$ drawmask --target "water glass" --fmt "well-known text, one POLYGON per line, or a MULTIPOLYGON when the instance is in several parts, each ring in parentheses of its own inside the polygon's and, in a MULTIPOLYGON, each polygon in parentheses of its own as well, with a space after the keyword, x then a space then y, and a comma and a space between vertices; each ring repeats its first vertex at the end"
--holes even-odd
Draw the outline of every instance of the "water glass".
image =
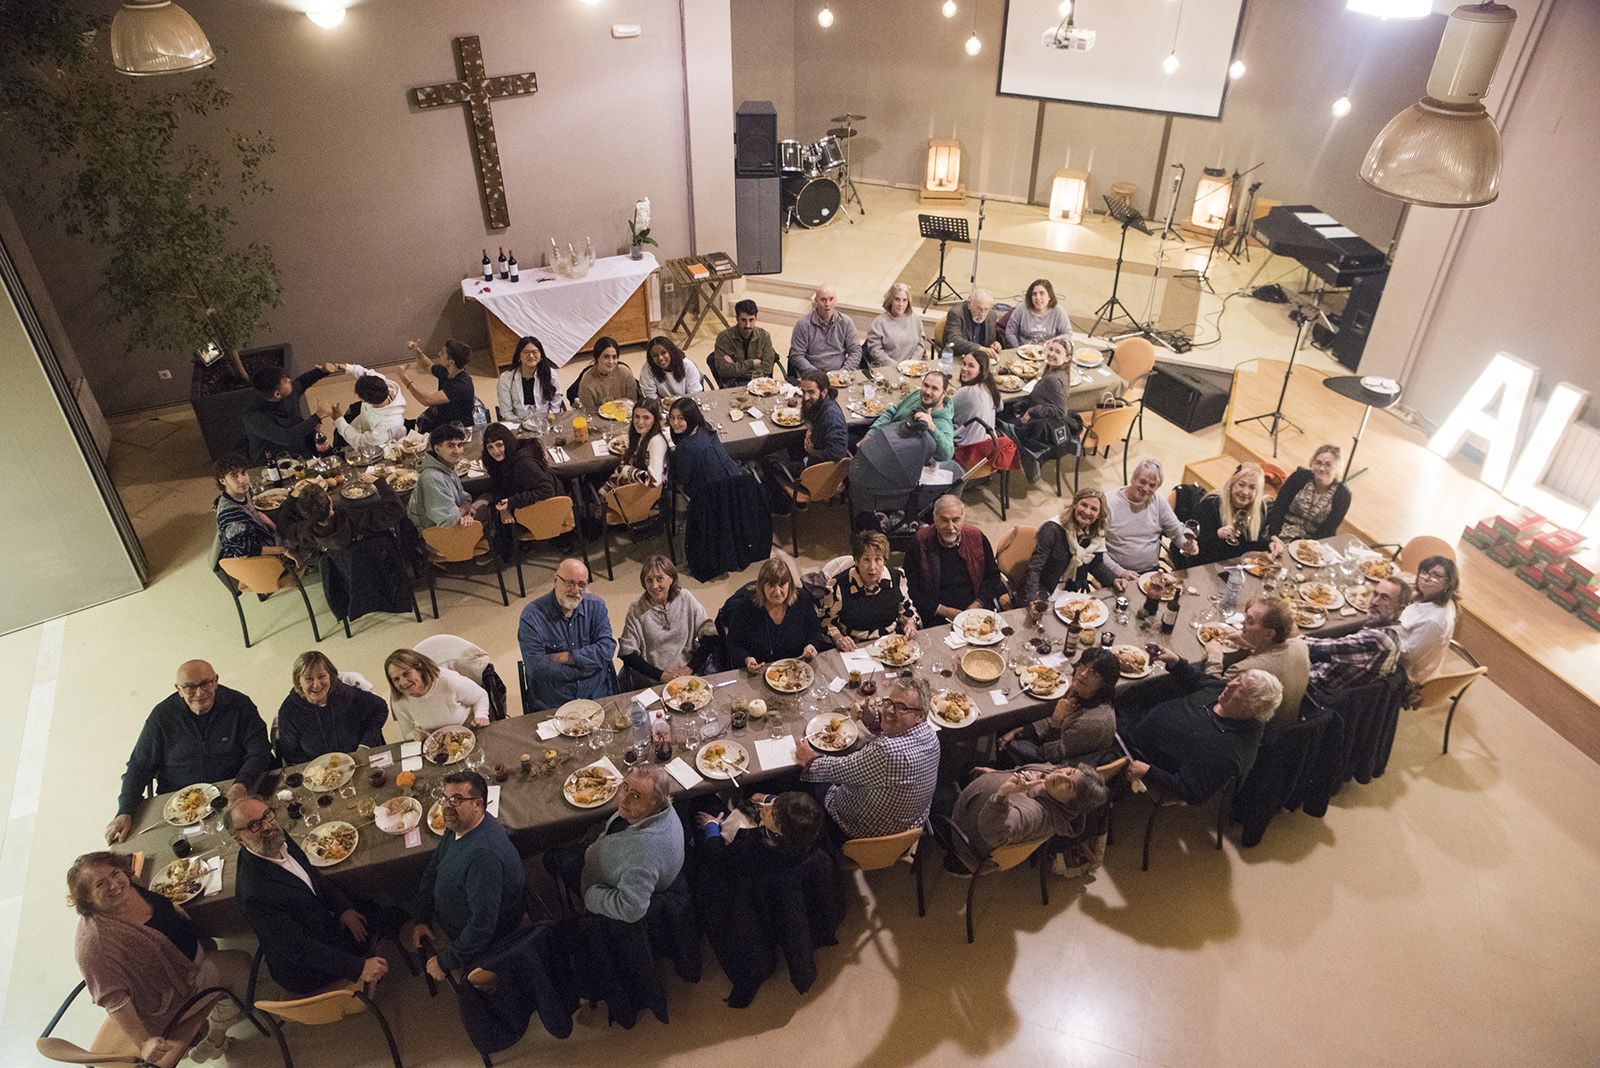
POLYGON ((696 718, 681 719, 675 726, 679 733, 679 745, 687 752, 693 753, 698 747, 702 738, 702 730, 701 725, 696 718))

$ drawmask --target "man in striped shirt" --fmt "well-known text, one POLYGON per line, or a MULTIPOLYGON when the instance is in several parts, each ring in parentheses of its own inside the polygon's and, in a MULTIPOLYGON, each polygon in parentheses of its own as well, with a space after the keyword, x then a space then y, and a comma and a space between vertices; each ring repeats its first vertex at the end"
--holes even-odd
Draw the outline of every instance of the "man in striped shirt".
POLYGON ((843 839, 895 834, 920 825, 928 814, 938 775, 940 750, 936 733, 926 719, 930 701, 926 683, 902 677, 893 684, 881 714, 881 734, 854 753, 836 756, 817 754, 803 738, 796 743, 796 758, 805 770, 803 779, 828 786, 822 804, 843 839))
POLYGON ((1335 638, 1306 638, 1306 644, 1311 666, 1310 683, 1326 691, 1336 691, 1377 682, 1398 668, 1401 651, 1398 617, 1410 599, 1410 588, 1403 580, 1392 578, 1378 582, 1372 597, 1365 626, 1355 633, 1335 638))

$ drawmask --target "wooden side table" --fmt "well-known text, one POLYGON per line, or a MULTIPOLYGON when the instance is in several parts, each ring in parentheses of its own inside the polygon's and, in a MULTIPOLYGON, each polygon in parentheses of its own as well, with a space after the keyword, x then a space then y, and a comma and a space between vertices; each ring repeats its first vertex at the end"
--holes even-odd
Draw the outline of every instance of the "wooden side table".
POLYGON ((726 329, 732 325, 716 305, 717 296, 726 282, 742 277, 742 273, 735 264, 731 273, 719 274, 703 255, 669 260, 663 265, 676 284, 688 293, 689 297, 669 331, 683 330, 686 317, 695 314, 693 325, 688 328, 683 346, 686 350, 693 343, 698 331, 708 315, 714 313, 726 329), (690 270, 691 266, 704 269, 704 276, 698 277, 690 270))

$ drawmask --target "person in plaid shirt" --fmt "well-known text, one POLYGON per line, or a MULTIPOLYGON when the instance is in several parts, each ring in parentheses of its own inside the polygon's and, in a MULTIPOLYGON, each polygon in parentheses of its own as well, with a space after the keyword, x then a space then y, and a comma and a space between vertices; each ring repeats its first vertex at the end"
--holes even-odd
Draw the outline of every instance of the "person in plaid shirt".
POLYGON ((1401 644, 1398 620, 1400 613, 1410 600, 1410 587, 1401 579, 1391 578, 1379 582, 1373 594, 1365 627, 1352 634, 1335 638, 1306 638, 1311 667, 1310 683, 1324 690, 1335 691, 1376 682, 1396 669, 1400 661, 1401 644))
POLYGON ((853 753, 838 756, 818 755, 803 738, 796 743, 796 755, 807 781, 828 785, 822 805, 844 839, 895 834, 920 825, 928 815, 939 769, 940 748, 935 730, 926 720, 930 699, 926 683, 903 677, 893 684, 881 714, 881 734, 853 753))

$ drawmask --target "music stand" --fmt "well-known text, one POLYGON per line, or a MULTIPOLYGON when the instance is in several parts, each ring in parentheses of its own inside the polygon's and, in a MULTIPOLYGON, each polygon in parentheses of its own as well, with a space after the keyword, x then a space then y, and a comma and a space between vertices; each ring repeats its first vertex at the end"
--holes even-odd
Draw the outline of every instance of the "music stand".
POLYGON ((1270 434, 1273 445, 1273 457, 1277 458, 1278 438, 1281 424, 1286 424, 1303 434, 1303 428, 1296 424, 1283 413, 1283 407, 1288 385, 1294 369, 1295 362, 1309 317, 1303 314, 1296 314, 1297 329, 1289 363, 1284 375, 1278 399, 1274 409, 1270 412, 1234 421, 1236 426, 1255 421, 1270 421, 1270 434))
POLYGON ((964 299, 948 281, 944 273, 946 250, 948 242, 970 243, 970 239, 967 220, 963 217, 953 217, 919 214, 918 221, 921 238, 939 241, 939 265, 937 277, 923 292, 929 298, 924 305, 925 310, 930 304, 952 303, 964 299))
POLYGON ((1139 333, 1146 329, 1119 298, 1118 293, 1128 229, 1133 228, 1149 236, 1154 236, 1141 213, 1130 205, 1106 194, 1103 199, 1112 218, 1121 223, 1121 235, 1114 273, 1113 286, 1110 297, 1096 311, 1097 316, 1089 333, 1090 337, 1094 335, 1102 321, 1111 322, 1120 314, 1129 320, 1139 333))

